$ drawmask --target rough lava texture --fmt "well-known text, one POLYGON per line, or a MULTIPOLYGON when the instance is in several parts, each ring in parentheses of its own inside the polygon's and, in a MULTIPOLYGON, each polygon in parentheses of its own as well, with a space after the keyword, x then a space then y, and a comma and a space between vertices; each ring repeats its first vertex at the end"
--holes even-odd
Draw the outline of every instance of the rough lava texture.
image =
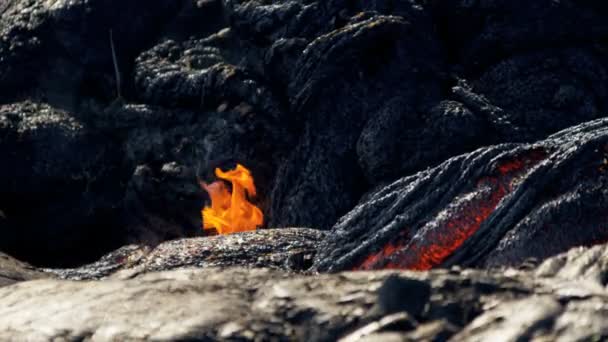
POLYGON ((407 341, 414 340, 459 341, 514 340, 553 341, 586 341, 608 339, 606 276, 608 272, 608 256, 606 244, 590 248, 578 248, 549 259, 537 267, 495 269, 486 271, 454 268, 421 272, 402 271, 368 272, 352 272, 311 276, 294 274, 279 270, 236 268, 203 268, 132 274, 120 273, 100 281, 79 281, 47 279, 20 282, 0 288, 0 337, 4 340, 73 340, 84 339, 94 341, 121 340, 243 340, 247 341, 278 340, 407 341))
MULTIPOLYGON (((129 65, 141 50, 159 38, 165 28, 178 18, 181 9, 188 6, 189 1, 182 0, 174 1, 87 1, 81 0, 71 1, 9 0, 2 10, 0 22, 0 83, 1 97, 7 99, 28 92, 38 92, 51 102, 69 105, 85 100, 89 96, 110 98, 115 95, 113 58, 110 47, 110 31, 114 42, 118 65, 124 76, 128 75, 129 65)), ((125 85, 131 83, 125 76, 125 85)))
POLYGON ((0 249, 20 258, 43 264, 51 255, 55 262, 74 265, 83 260, 93 261, 95 254, 119 247, 124 233, 118 229, 121 223, 117 214, 123 194, 117 181, 121 180, 120 157, 114 153, 120 143, 101 133, 89 131, 77 115, 46 105, 27 101, 0 106, 0 145, 2 165, 0 169, 0 227, 2 234, 0 249))
POLYGON ((318 245, 325 235, 322 231, 304 228, 285 228, 281 229, 271 229, 217 236, 179 239, 162 243, 152 248, 146 245, 128 245, 107 254, 94 263, 75 268, 63 269, 44 269, 48 273, 53 274, 63 279, 80 280, 88 280, 99 279, 110 276, 132 276, 143 273, 193 267, 201 268, 218 267, 226 268, 238 266, 256 268, 271 268, 289 271, 303 271, 310 268, 318 245))
POLYGON ((532 144, 504 144, 486 148, 450 159, 436 167, 402 179, 368 194, 355 209, 340 219, 321 246, 315 262, 315 269, 319 271, 335 271, 353 269, 399 268, 424 270, 439 266, 460 265, 493 266, 516 265, 529 258, 543 259, 575 246, 592 244, 606 241, 608 234, 605 222, 608 205, 607 180, 608 120, 601 119, 570 128, 551 136, 546 140, 532 144))
MULTIPOLYGON (((400 1, 230 0, 126 1, 80 0, 4 0, 0 2, 0 147, 1 174, 0 201, 0 249, 36 265, 66 267, 90 262, 126 243, 154 245, 170 239, 202 235, 199 209, 209 200, 197 180, 211 181, 214 167, 232 168, 238 161, 252 170, 259 192, 256 202, 266 214, 265 227, 304 226, 327 231, 370 192, 458 155, 502 143, 535 143, 562 129, 601 117, 607 110, 607 6, 595 1, 462 1, 406 0, 400 1)), ((551 254, 574 244, 557 242, 551 254)))
POLYGON ((589 0, 131 0, 0 0, 0 340, 138 340, 483 341, 492 340, 581 341, 608 340, 608 225, 608 86, 608 3, 589 0), (226 236, 208 236, 201 230, 201 208, 210 201, 198 182, 214 180, 214 168, 231 168, 240 162, 252 171, 259 195, 251 199, 265 214, 264 230, 226 236))
POLYGON ((441 63, 438 44, 433 38, 430 24, 415 26, 401 17, 368 15, 362 14, 352 18, 352 22, 343 28, 320 37, 307 46, 297 63, 298 71, 293 77, 289 87, 293 112, 306 120, 303 133, 297 146, 282 166, 272 195, 272 225, 277 226, 288 224, 309 225, 327 230, 335 221, 338 215, 348 210, 365 189, 366 184, 357 157, 357 141, 367 122, 372 122, 388 111, 400 111, 399 115, 411 115, 415 117, 428 108, 430 103, 439 98, 440 89, 435 70, 441 63), (389 108, 385 107, 399 97, 399 103, 389 108), (334 101, 324 101, 330 97, 334 101))

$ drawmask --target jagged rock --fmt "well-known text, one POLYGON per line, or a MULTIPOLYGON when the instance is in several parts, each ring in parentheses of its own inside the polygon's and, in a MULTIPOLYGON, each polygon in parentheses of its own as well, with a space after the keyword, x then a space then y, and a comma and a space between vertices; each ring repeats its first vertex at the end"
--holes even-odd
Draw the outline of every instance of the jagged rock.
POLYGON ((232 25, 243 38, 252 40, 259 44, 271 42, 284 38, 304 38, 313 39, 321 32, 329 30, 331 13, 327 10, 331 5, 320 4, 316 1, 306 0, 301 1, 283 0, 271 4, 257 0, 224 0, 228 16, 232 25))
POLYGON ((190 267, 208 268, 213 267, 231 267, 236 266, 273 268, 294 271, 302 271, 310 267, 315 254, 317 246, 324 236, 323 232, 317 230, 302 228, 284 228, 280 229, 267 229, 227 235, 182 239, 164 242, 154 247, 143 245, 131 245, 123 247, 104 256, 97 262, 76 268, 70 269, 46 269, 45 271, 56 275, 61 278, 75 280, 98 279, 110 276, 115 277, 122 277, 136 274, 190 267))
POLYGON ((399 180, 366 196, 356 208, 339 220, 329 233, 316 258, 315 266, 318 271, 333 271, 349 269, 407 268, 422 269, 456 264, 475 265, 516 265, 531 257, 543 259, 575 246, 603 242, 608 238, 608 232, 603 228, 604 212, 608 205, 606 189, 606 157, 608 142, 608 120, 600 119, 565 130, 535 144, 506 144, 480 149, 472 153, 450 159, 439 166, 399 180))
POLYGON ((121 174, 120 167, 119 144, 106 136, 87 129, 81 121, 69 112, 46 105, 29 102, 0 105, 0 152, 0 210, 2 214, 0 220, 0 249, 34 264, 46 263, 50 265, 75 265, 83 261, 93 261, 102 253, 119 247, 124 241, 117 204, 123 196, 120 186, 121 174))
MULTIPOLYGON (((449 220, 443 216, 467 220, 463 225, 479 232, 443 250, 425 265, 471 264, 479 266, 517 264, 529 257, 541 259, 575 245, 602 242, 606 234, 593 227, 600 220, 579 214, 604 209, 603 180, 584 165, 587 157, 564 155, 574 140, 596 147, 581 134, 546 140, 555 149, 527 159, 529 163, 502 176, 491 158, 526 152, 531 145, 493 147, 455 159, 374 193, 391 182, 477 148, 508 142, 528 143, 542 139, 560 129, 602 116, 607 109, 606 5, 591 1, 447 1, 245 0, 113 1, 93 0, 0 0, 0 137, 1 163, 9 166, 0 172, 0 248, 37 265, 74 265, 88 262, 126 242, 156 244, 168 239, 200 235, 200 209, 208 198, 197 185, 197 178, 209 181, 216 166, 227 168, 240 161, 253 171, 259 191, 258 202, 272 228, 296 225, 328 230, 358 202, 373 202, 354 211, 368 210, 364 224, 348 217, 336 225, 349 231, 331 238, 325 249, 338 241, 336 251, 323 250, 318 263, 332 262, 337 269, 350 268, 383 246, 387 248, 365 265, 378 264, 405 240, 426 246, 449 220), (122 88, 118 98, 111 44, 115 49, 122 88), (583 234, 552 235, 543 229, 562 232, 581 223, 583 234), (497 188, 500 194, 489 198, 491 208, 475 204, 497 188), (392 198, 409 198, 388 211, 383 210, 392 198), (544 169, 557 181, 535 180, 544 169), (6 117, 38 123, 29 128, 6 117), (558 199, 539 198, 542 191, 558 199), (413 236, 394 236, 405 229, 413 236), (580 177, 589 188, 574 183, 580 177)), ((572 148, 583 156, 590 152, 588 145, 572 148)))
POLYGON ((608 71, 605 66, 605 58, 599 56, 592 49, 571 48, 567 49, 544 49, 540 52, 521 54, 504 60, 488 68, 472 83, 472 90, 485 96, 492 104, 501 108, 506 112, 509 122, 518 132, 500 140, 509 142, 524 141, 534 141, 571 126, 603 116, 608 107, 606 100, 608 93, 606 86, 608 79, 608 71))
MULTIPOLYGON (((282 150, 280 144, 289 140, 289 120, 284 113, 284 105, 257 74, 256 69, 263 69, 261 52, 243 42, 237 41, 229 28, 203 39, 189 40, 181 43, 166 41, 141 54, 136 61, 135 78, 138 93, 145 102, 149 103, 198 111, 202 109, 215 115, 219 125, 226 121, 229 127, 222 127, 223 131, 239 135, 241 143, 265 147, 267 151, 256 151, 258 155, 282 150)), ((226 148, 233 148, 234 142, 227 144, 226 148)), ((201 133, 208 127, 200 127, 201 133)), ((190 119, 189 124, 196 119, 190 119)))
POLYGON ((512 339, 533 338, 540 340, 570 341, 601 340, 608 336, 608 327, 604 326, 602 317, 606 315, 607 307, 604 299, 595 298, 599 294, 601 298, 606 290, 607 268, 606 254, 608 250, 604 244, 589 248, 579 247, 549 259, 544 262, 533 271, 537 280, 554 291, 553 297, 543 294, 514 301, 491 309, 479 316, 468 326, 451 340, 457 341, 463 339, 480 341, 491 339, 495 331, 500 330, 502 339, 506 336, 512 339))
POLYGON ((381 14, 401 16, 415 20, 429 15, 418 1, 414 0, 401 1, 397 2, 384 0, 357 2, 338 0, 321 1, 307 0, 284 0, 276 1, 271 4, 258 0, 224 0, 228 18, 231 24, 243 39, 251 40, 262 46, 283 39, 301 38, 309 42, 322 35, 342 28, 349 23, 351 17, 362 12, 373 12, 381 14))
POLYGON ((256 113, 277 119, 281 116, 282 109, 276 97, 256 74, 261 72, 263 60, 262 52, 254 46, 238 40, 231 29, 227 28, 205 38, 193 39, 182 42, 165 41, 146 51, 137 58, 135 69, 135 81, 137 93, 146 103, 159 104, 167 106, 214 109, 225 103, 231 108, 246 102, 256 113))
POLYGON ((533 296, 531 297, 506 303, 486 312, 478 317, 460 333, 453 338, 454 341, 466 340, 471 341, 484 341, 502 339, 506 341, 525 340, 531 339, 537 335, 539 331, 549 330, 553 321, 559 316, 563 309, 559 302, 550 296, 533 296))
POLYGON ((441 62, 438 45, 429 22, 414 27, 403 18, 394 16, 379 16, 369 13, 362 13, 343 28, 329 33, 320 37, 307 46, 297 63, 297 69, 289 86, 292 111, 300 120, 304 120, 304 130, 299 142, 289 157, 282 163, 272 195, 271 226, 292 225, 303 225, 327 230, 338 217, 352 206, 367 186, 358 162, 356 144, 363 127, 381 115, 391 99, 398 98, 408 106, 406 112, 414 117, 425 110, 439 95, 439 86, 435 69, 441 62))
POLYGON ((542 277, 557 277, 572 280, 581 279, 579 278, 591 279, 600 284, 606 284, 608 280, 606 272, 608 259, 606 256, 608 249, 603 245, 599 245, 591 248, 587 248, 581 247, 572 249, 568 252, 549 259, 542 263, 536 270, 536 275, 542 277))
POLYGON ((176 162, 171 162, 158 165, 152 164, 145 164, 137 166, 128 185, 124 201, 124 215, 128 221, 127 229, 129 242, 153 245, 167 240, 190 236, 201 235, 201 210, 206 197, 204 193, 196 182, 195 169, 176 162))
MULTIPOLYGON (((299 275, 279 270, 234 268, 199 268, 135 274, 118 272, 115 276, 98 281, 71 281, 51 279, 26 281, 0 288, 0 338, 7 340, 89 339, 93 341, 112 340, 139 340, 234 339, 259 341, 268 339, 322 341, 330 340, 355 341, 403 340, 420 339, 459 341, 464 340, 480 341, 490 339, 587 340, 608 338, 608 326, 605 319, 607 289, 595 276, 582 273, 575 280, 558 273, 537 275, 541 270, 496 269, 492 270, 434 270, 422 272, 349 272, 337 274, 299 275), (396 299, 403 287, 386 284, 397 282, 425 285, 430 295, 419 298, 425 304, 415 318, 402 308, 396 312, 383 310, 381 303, 385 291, 396 291, 391 296, 396 299)), ((579 249, 545 262, 561 264, 593 259, 599 261, 598 271, 605 276, 608 272, 604 245, 589 249, 579 249)))
MULTIPOLYGON (((144 101, 163 106, 182 108, 184 113, 174 120, 165 120, 159 124, 151 123, 131 131, 127 152, 138 152, 135 161, 143 164, 141 156, 145 156, 145 164, 155 163, 159 165, 174 162, 192 169, 203 179, 212 178, 214 167, 232 168, 237 161, 250 169, 254 175, 260 196, 258 200, 264 209, 268 206, 270 189, 276 172, 278 162, 288 149, 289 144, 293 139, 293 120, 285 114, 285 106, 271 90, 259 75, 263 66, 263 53, 249 44, 237 40, 230 28, 205 38, 180 42, 166 41, 143 53, 136 61, 135 76, 137 91, 144 101)), ((160 109, 161 113, 175 111, 160 109)))
POLYGON ((357 143, 357 151, 359 163, 363 170, 369 183, 375 184, 423 169, 437 164, 452 156, 471 151, 480 146, 490 144, 498 140, 496 136, 491 134, 499 128, 491 119, 470 110, 464 105, 455 101, 443 101, 429 110, 426 114, 418 116, 411 115, 403 110, 408 106, 400 99, 395 99, 387 104, 381 113, 365 126, 357 143))
POLYGON ((9 0, 3 11, 0 24, 0 88, 3 98, 16 95, 23 91, 40 91, 53 102, 68 105, 81 101, 83 96, 97 97, 107 101, 117 97, 113 60, 110 45, 110 30, 113 37, 117 59, 126 89, 130 82, 128 76, 135 56, 162 33, 162 29, 172 21, 189 2, 185 0, 173 1, 91 1, 83 0, 71 1, 9 0))

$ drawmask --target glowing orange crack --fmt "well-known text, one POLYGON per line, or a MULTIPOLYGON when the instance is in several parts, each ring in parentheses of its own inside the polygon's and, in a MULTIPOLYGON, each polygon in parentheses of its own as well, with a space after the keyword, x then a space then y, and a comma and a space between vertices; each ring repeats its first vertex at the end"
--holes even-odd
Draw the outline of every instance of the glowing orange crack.
POLYGON ((403 240, 402 236, 396 241, 392 241, 386 244, 381 250, 366 257, 354 268, 367 270, 374 269, 398 269, 427 270, 439 265, 457 249, 472 235, 479 229, 481 225, 492 213, 496 208, 501 200, 513 191, 513 180, 524 174, 540 161, 547 157, 543 151, 535 150, 526 155, 513 159, 504 161, 497 166, 498 175, 485 177, 479 180, 475 189, 466 196, 462 196, 453 203, 452 213, 437 221, 434 225, 420 231, 415 241, 403 240))

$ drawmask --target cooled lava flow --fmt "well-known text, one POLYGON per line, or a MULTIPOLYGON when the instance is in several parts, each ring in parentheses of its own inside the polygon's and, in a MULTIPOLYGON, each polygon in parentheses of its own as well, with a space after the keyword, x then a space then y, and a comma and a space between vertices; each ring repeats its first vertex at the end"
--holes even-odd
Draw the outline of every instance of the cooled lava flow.
POLYGON ((207 191, 211 199, 211 207, 206 207, 202 210, 203 224, 203 229, 207 230, 214 229, 220 234, 228 234, 238 232, 255 230, 259 226, 263 224, 263 213, 258 207, 249 202, 247 196, 256 196, 256 191, 253 178, 250 171, 238 163, 235 169, 225 172, 218 168, 215 169, 215 173, 218 178, 231 182, 232 186, 232 191, 229 190, 225 182, 221 180, 208 184, 201 182, 201 186, 207 191))
POLYGON ((515 189, 517 179, 525 174, 546 157, 545 153, 537 150, 523 156, 501 162, 496 168, 496 174, 478 179, 476 186, 470 191, 462 194, 454 199, 450 205, 439 213, 434 219, 427 223, 409 239, 403 235, 387 244, 378 252, 368 256, 355 268, 360 270, 381 269, 398 269, 427 270, 439 265, 479 229, 481 225, 492 213, 503 199, 515 189))

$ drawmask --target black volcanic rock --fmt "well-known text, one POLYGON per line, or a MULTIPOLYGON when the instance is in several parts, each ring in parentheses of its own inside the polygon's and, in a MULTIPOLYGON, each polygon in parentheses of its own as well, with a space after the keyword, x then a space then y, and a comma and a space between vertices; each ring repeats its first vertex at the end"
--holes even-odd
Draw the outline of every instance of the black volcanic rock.
POLYGON ((268 197, 276 167, 277 141, 281 140, 280 129, 265 116, 254 112, 253 107, 243 104, 233 107, 223 106, 214 112, 183 108, 170 109, 149 105, 124 105, 106 112, 114 126, 122 126, 124 155, 126 167, 132 174, 127 185, 123 204, 124 216, 128 221, 127 230, 132 242, 142 242, 155 243, 177 237, 201 235, 201 218, 200 211, 208 197, 198 184, 198 179, 210 182, 216 179, 213 172, 217 166, 225 170, 240 162, 253 172, 259 196, 254 199, 264 210, 268 205, 268 197))
POLYGON ((44 269, 49 274, 55 275, 63 279, 78 280, 90 280, 111 277, 124 277, 145 273, 195 267, 198 268, 227 267, 273 268, 288 271, 304 271, 311 266, 318 244, 325 235, 322 231, 304 228, 283 228, 281 229, 268 229, 225 235, 179 239, 165 242, 153 247, 145 245, 127 245, 107 254, 96 262, 76 268, 60 269, 44 269))
POLYGON ((121 160, 119 143, 100 133, 91 131, 72 113, 45 105, 28 102, 0 105, 0 166, 0 211, 2 211, 0 249, 18 257, 38 264, 43 263, 58 265, 76 265, 81 259, 95 260, 96 254, 119 247, 125 241, 120 229, 121 223, 118 205, 123 195, 120 185, 121 173, 120 168, 121 160))
POLYGON ((421 269, 458 264, 482 266, 519 264, 528 258, 543 259, 574 246, 598 243, 608 240, 608 231, 604 228, 605 212, 608 205, 606 178, 608 146, 608 120, 602 119, 582 124, 556 134, 543 141, 533 144, 505 144, 482 149, 449 160, 436 167, 402 179, 367 195, 355 209, 340 219, 329 233, 316 258, 315 268, 320 271, 334 271, 357 268, 364 269, 397 268, 421 269))
POLYGON ((224 103, 231 107, 245 103, 261 114, 276 118, 281 116, 282 109, 276 97, 260 77, 255 72, 262 69, 263 58, 262 51, 254 46, 239 40, 229 28, 202 39, 193 39, 182 42, 166 41, 142 53, 136 60, 135 73, 136 91, 144 102, 173 107, 185 107, 214 109, 224 103))
MULTIPOLYGON (((236 160, 252 168, 255 174, 263 178, 273 177, 279 153, 286 149, 285 143, 290 141, 290 120, 286 115, 284 105, 261 77, 257 76, 256 69, 263 69, 261 53, 254 47, 238 40, 229 28, 203 39, 180 42, 166 41, 143 53, 136 60, 135 72, 136 92, 144 102, 157 105, 152 111, 178 112, 182 118, 165 118, 153 134, 162 139, 167 130, 172 135, 189 136, 192 144, 199 144, 195 149, 198 154, 191 153, 188 160, 179 160, 195 166, 206 165, 204 172, 209 171, 208 164, 218 160, 236 160), (183 126, 189 132, 178 132, 172 126, 183 126), (182 115, 179 110, 188 111, 182 115), (241 61, 247 62, 240 66, 241 61)), ((136 131, 144 131, 155 123, 150 119, 143 128, 138 127, 136 131)), ((181 142, 175 140, 164 143, 170 148, 181 142)), ((157 154, 156 159, 172 160, 165 153, 163 158, 157 154)), ((146 149, 132 144, 132 149, 146 149)), ((142 138, 140 145, 145 145, 142 138)))
POLYGON ((381 16, 364 13, 356 17, 344 28, 322 36, 307 46, 297 64, 297 71, 290 85, 292 111, 305 121, 303 133, 295 149, 282 164, 272 196, 271 225, 276 226, 296 224, 328 229, 339 216, 351 207, 367 186, 358 162, 356 145, 361 131, 367 123, 378 119, 393 98, 400 98, 400 110, 414 117, 429 109, 431 103, 439 98, 439 86, 435 68, 441 64, 438 43, 433 35, 430 23, 414 26, 401 17, 381 16))
POLYGON ((117 97, 110 40, 110 30, 113 37, 117 60, 125 88, 131 83, 128 75, 137 54, 160 35, 164 26, 169 24, 189 2, 185 0, 153 1, 66 1, 10 0, 3 11, 0 21, 0 89, 2 98, 27 92, 39 92, 52 101, 70 105, 90 96, 108 100, 117 97))
MULTIPOLYGON (((270 227, 301 226, 327 230, 367 194, 396 180, 437 165, 457 155, 503 143, 534 143, 562 129, 603 116, 607 109, 606 5, 596 1, 505 1, 429 1, 263 0, 89 1, 0 0, 0 106, 42 124, 31 130, 57 133, 26 134, 19 140, 21 125, 11 123, 2 128, 0 161, 7 166, 0 201, 0 247, 31 263, 52 265, 88 263, 125 242, 155 244, 168 239, 201 235, 200 209, 208 199, 197 180, 211 181, 214 167, 229 168, 240 162, 252 170, 258 189, 257 201, 270 227), (45 110, 60 113, 79 125, 76 135, 65 135, 45 110), (118 97, 112 44, 122 86, 118 97)), ((552 253, 573 243, 557 242, 552 253)), ((432 210, 451 210, 445 201, 432 210)))
POLYGON ((586 0, 566 1, 539 0, 535 1, 519 0, 495 0, 479 1, 457 0, 430 0, 429 4, 437 21, 439 32, 449 48, 451 57, 468 71, 478 72, 508 57, 528 52, 532 50, 541 50, 559 47, 573 47, 583 45, 592 45, 600 42, 608 36, 608 24, 604 19, 608 11, 608 6, 602 2, 586 0))
POLYGON ((326 4, 308 0, 298 1, 282 0, 271 3, 257 0, 224 0, 226 11, 232 27, 245 39, 249 39, 261 45, 267 44, 283 38, 303 38, 314 39, 318 34, 332 29, 331 22, 331 17, 336 9, 330 2, 326 4))
MULTIPOLYGON (((562 49, 544 49, 539 52, 523 53, 506 59, 488 68, 471 85, 475 92, 482 94, 492 103, 507 112, 509 121, 518 130, 519 140, 529 141, 538 139, 581 122, 591 120, 602 116, 608 108, 607 95, 608 70, 605 63, 606 59, 596 54, 593 49, 566 48, 562 49)), ((517 137, 503 137, 503 141, 516 142, 517 137)))
POLYGON ((443 101, 432 108, 424 115, 411 115, 403 110, 407 105, 400 99, 393 99, 374 119, 369 121, 363 129, 357 143, 357 153, 360 166, 363 170, 369 183, 374 185, 439 163, 452 156, 473 150, 478 147, 497 141, 497 136, 492 134, 499 130, 500 126, 496 124, 495 117, 482 115, 457 101, 443 101))

